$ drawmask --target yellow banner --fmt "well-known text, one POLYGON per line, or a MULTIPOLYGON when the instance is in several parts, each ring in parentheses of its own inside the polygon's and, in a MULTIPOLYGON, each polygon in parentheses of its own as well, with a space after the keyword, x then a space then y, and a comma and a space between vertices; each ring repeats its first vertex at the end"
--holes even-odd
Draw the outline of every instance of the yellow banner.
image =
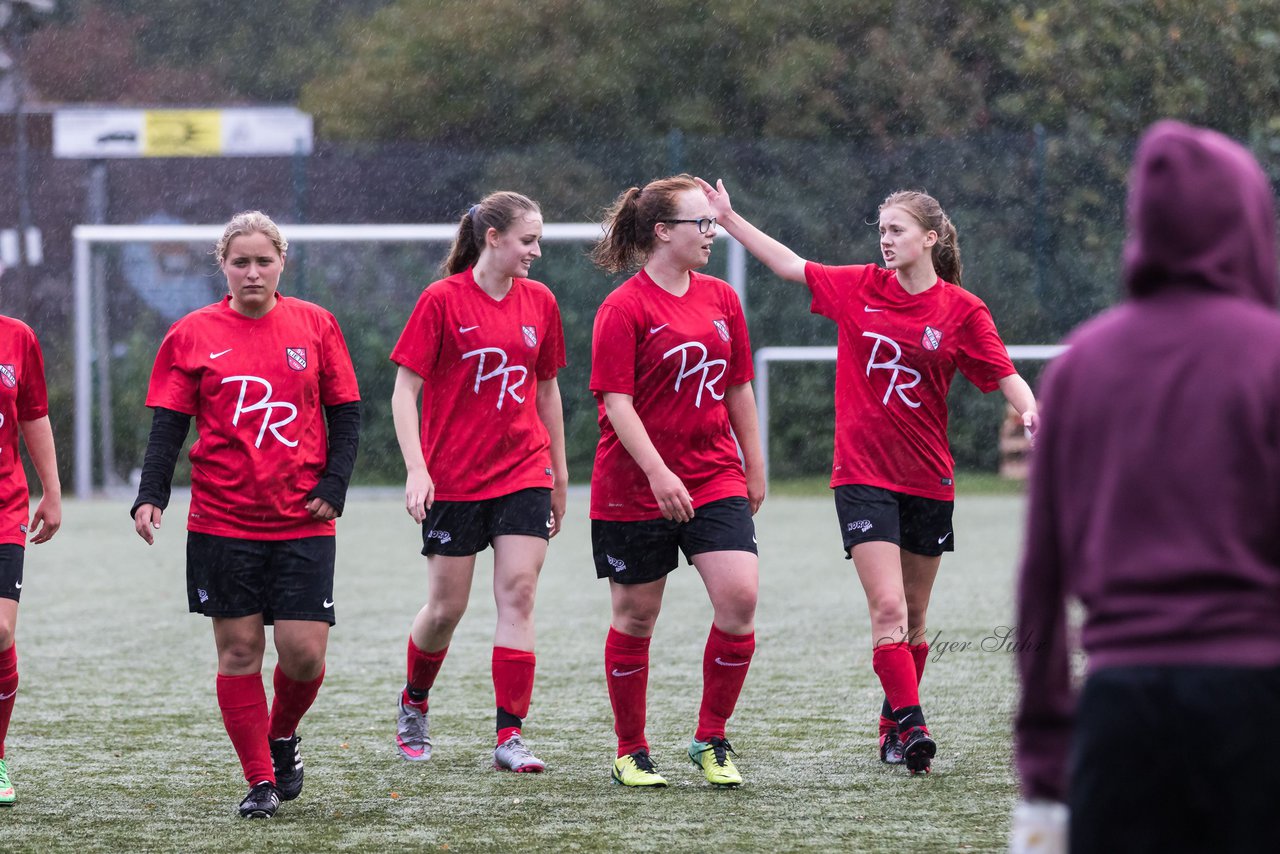
POLYGON ((153 157, 198 156, 218 156, 221 152, 221 112, 217 110, 157 110, 145 112, 143 155, 153 157))

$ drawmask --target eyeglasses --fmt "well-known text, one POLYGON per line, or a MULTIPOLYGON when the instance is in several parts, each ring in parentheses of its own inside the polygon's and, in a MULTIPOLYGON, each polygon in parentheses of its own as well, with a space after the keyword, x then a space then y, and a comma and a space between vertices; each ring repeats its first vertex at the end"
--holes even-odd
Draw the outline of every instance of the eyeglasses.
POLYGON ((688 223, 695 223, 700 234, 705 234, 716 227, 718 220, 714 217, 709 218, 685 219, 667 219, 662 221, 669 224, 688 223))

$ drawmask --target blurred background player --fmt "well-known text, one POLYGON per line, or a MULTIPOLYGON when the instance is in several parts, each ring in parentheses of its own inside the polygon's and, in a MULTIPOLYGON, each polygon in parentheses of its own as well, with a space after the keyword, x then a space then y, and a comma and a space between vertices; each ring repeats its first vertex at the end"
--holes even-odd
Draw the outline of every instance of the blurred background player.
POLYGON ((600 437, 593 470, 591 494, 592 542, 597 575, 610 580, 612 618, 605 649, 605 667, 618 744, 612 779, 627 786, 666 786, 651 757, 645 733, 649 649, 668 574, 678 566, 680 550, 696 568, 706 587, 715 614, 703 658, 703 691, 698 723, 687 755, 713 785, 736 786, 742 782, 724 732, 743 685, 755 647, 754 619, 758 590, 758 562, 753 516, 765 497, 765 481, 753 390, 753 366, 746 323, 738 297, 726 282, 695 272, 708 263, 717 225, 710 207, 690 175, 678 175, 625 191, 607 213, 607 233, 592 252, 597 265, 613 273, 641 269, 606 298, 597 313, 594 330, 591 387, 599 406, 600 437))
POLYGON ((736 214, 722 182, 713 187, 698 178, 707 203, 725 229, 780 278, 806 284, 812 295, 811 311, 836 321, 838 333, 836 382, 835 455, 831 482, 846 556, 854 562, 870 610, 874 669, 885 691, 879 724, 880 759, 891 764, 905 763, 913 774, 928 771, 937 748, 925 722, 918 687, 927 659, 927 610, 943 552, 953 551, 954 465, 947 438, 947 394, 957 369, 985 394, 999 388, 1030 431, 1037 426, 1036 404, 1029 386, 1015 371, 985 303, 961 287, 961 265, 957 231, 936 200, 920 191, 893 192, 879 207, 880 248, 885 265, 824 266, 807 261, 736 214))
POLYGON ((276 224, 254 210, 233 217, 214 251, 230 295, 175 322, 157 352, 146 403, 155 410, 138 495, 131 512, 138 534, 150 545, 169 499, 173 470, 193 415, 198 437, 191 449, 192 481, 187 547, 187 585, 190 611, 211 617, 218 658, 217 695, 222 717, 251 789, 238 808, 242 817, 270 818, 281 801, 298 797, 304 781, 296 725, 312 704, 323 680, 328 634, 334 619, 335 518, 341 514, 357 451, 360 418, 359 395, 352 362, 336 319, 322 307, 277 293, 288 247, 276 224), (278 660, 273 676, 274 695, 269 714, 261 674, 265 645, 265 625, 272 625, 278 660))
POLYGON ((1217 133, 1166 120, 1151 127, 1140 142, 1130 177, 1123 270, 1129 299, 1069 336, 1070 349, 1050 366, 1043 383, 1044 423, 1033 458, 1025 552, 1018 586, 1019 668, 1023 690, 1016 721, 1016 757, 1025 806, 1068 800, 1072 851, 1274 851, 1277 843, 1265 820, 1275 809, 1271 761, 1280 746, 1280 500, 1280 328, 1274 200, 1269 180, 1246 149, 1217 133), (1088 657, 1089 673, 1078 702, 1072 689, 1066 606, 1069 597, 1085 606, 1080 643, 1088 657))
POLYGON ((61 491, 48 408, 42 351, 32 329, 20 321, 0 314, 0 806, 12 805, 16 798, 6 763, 4 744, 18 689, 18 674, 15 636, 18 606, 23 584, 25 544, 29 536, 34 544, 48 542, 61 526, 61 491), (19 451, 19 435, 25 443, 41 483, 42 495, 34 515, 30 515, 28 484, 19 451))
POLYGON ((527 277, 532 263, 541 256, 542 216, 537 203, 517 193, 497 191, 465 213, 443 271, 448 275, 424 289, 390 358, 399 365, 392 402, 397 437, 406 466, 406 510, 422 527, 430 596, 413 621, 408 645, 407 680, 398 705, 397 749, 405 760, 420 761, 431 757, 427 698, 469 599, 477 553, 493 545, 497 619, 492 657, 497 739, 492 761, 498 770, 540 773, 545 767, 523 741, 522 726, 530 706, 536 664, 533 611, 539 574, 552 536, 558 533, 566 509, 567 471, 561 398, 556 374, 566 363, 559 307, 549 288, 527 277), (421 421, 416 401, 422 396, 421 421))

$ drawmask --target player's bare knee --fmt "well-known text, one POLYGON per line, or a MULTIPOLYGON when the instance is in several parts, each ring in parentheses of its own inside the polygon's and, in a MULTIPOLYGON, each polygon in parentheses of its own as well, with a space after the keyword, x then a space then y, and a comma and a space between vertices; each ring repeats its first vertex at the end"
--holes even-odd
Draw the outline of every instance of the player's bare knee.
POLYGON ((620 632, 635 637, 651 637, 655 628, 658 615, 658 609, 628 609, 630 610, 615 612, 611 624, 620 632))
POLYGON ((6 650, 15 642, 15 626, 14 621, 0 618, 0 651, 6 650))

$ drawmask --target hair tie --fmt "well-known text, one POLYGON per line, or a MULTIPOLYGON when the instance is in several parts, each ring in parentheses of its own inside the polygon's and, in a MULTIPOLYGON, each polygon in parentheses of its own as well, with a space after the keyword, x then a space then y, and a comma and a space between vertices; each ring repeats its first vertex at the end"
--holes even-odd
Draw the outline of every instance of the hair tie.
POLYGON ((473 204, 469 209, 467 214, 469 218, 475 219, 476 213, 478 209, 478 204, 473 204))

